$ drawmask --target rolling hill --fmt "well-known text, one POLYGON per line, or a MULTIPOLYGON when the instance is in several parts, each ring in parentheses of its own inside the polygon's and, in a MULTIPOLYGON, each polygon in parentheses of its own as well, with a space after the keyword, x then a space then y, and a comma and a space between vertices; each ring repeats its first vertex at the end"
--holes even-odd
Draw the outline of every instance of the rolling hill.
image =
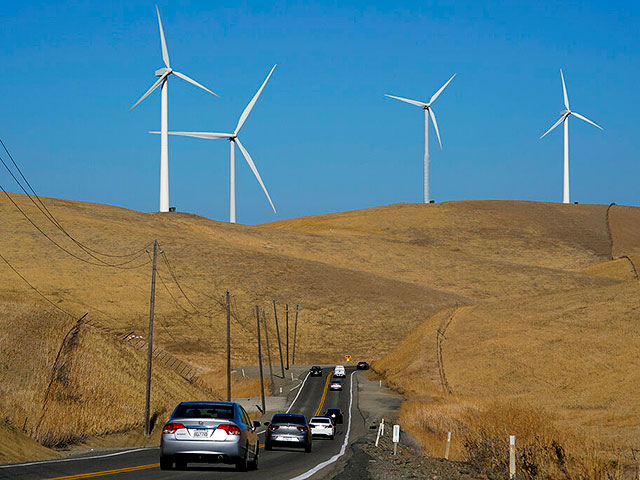
MULTIPOLYGON (((4 229, 0 239, 0 253, 46 298, 76 318, 88 311, 84 326, 112 352, 107 361, 90 352, 101 343, 87 340, 82 356, 113 371, 126 370, 135 364, 117 334, 146 335, 151 268, 146 250, 156 238, 165 254, 159 257, 156 308, 158 345, 169 355, 189 363, 201 379, 215 377, 223 365, 225 312, 223 297, 226 288, 232 292, 233 365, 255 363, 255 305, 265 308, 270 335, 276 338, 271 301, 276 300, 283 335, 284 304, 300 304, 296 358, 297 363, 339 362, 346 353, 358 358, 379 358, 378 366, 399 388, 417 395, 432 394, 440 389, 439 372, 434 366, 435 332, 439 325, 438 312, 456 306, 460 311, 450 325, 442 351, 447 378, 454 392, 469 396, 557 397, 555 389, 545 382, 555 367, 563 373, 550 384, 572 386, 575 396, 540 403, 565 415, 580 412, 578 424, 607 422, 579 405, 602 405, 597 393, 587 395, 589 377, 632 361, 633 342, 619 349, 620 332, 633 333, 632 318, 637 318, 633 259, 640 251, 640 209, 620 206, 572 205, 510 201, 471 201, 424 205, 404 204, 248 226, 223 223, 184 213, 143 213, 110 206, 44 198, 44 204, 75 240, 103 253, 83 250, 38 210, 28 197, 11 193, 12 200, 51 240, 47 239, 5 198, 0 203, 4 229), (580 353, 598 343, 597 351, 617 352, 614 361, 592 361, 580 353), (618 333, 601 336, 605 312, 618 333), (74 258, 52 243, 51 239, 81 259, 74 258), (507 384, 504 378, 521 378, 520 383, 507 384), (526 377, 531 368, 542 381, 526 377), (579 331, 585 344, 574 344, 579 331), (508 375, 515 367, 520 376, 508 375), (403 371, 414 371, 419 380, 403 371)), ((42 323, 33 319, 54 315, 54 307, 21 281, 7 265, 0 263, 0 291, 5 325, 25 325, 19 329, 5 328, 5 341, 19 346, 32 336, 39 336, 46 358, 24 358, 24 368, 48 369, 66 331, 60 327, 41 333, 42 323)), ((15 416, 11 406, 21 398, 8 386, 0 410, 11 423, 29 432, 34 419, 15 416)), ((631 374, 601 385, 604 390, 638 380, 631 374)), ((86 398, 99 394, 95 387, 79 382, 76 391, 86 398)), ((635 396, 630 394, 611 411, 619 417, 635 396)), ((188 383, 194 396, 217 385, 188 383)), ((632 438, 634 416, 617 421, 632 438)), ((31 400, 36 403, 43 395, 43 385, 33 383, 31 400)), ((129 424, 113 424, 91 434, 130 428, 129 424)), ((72 320, 58 311, 57 325, 72 325, 72 320)), ((12 385, 11 369, 5 367, 1 379, 12 385)), ((174 399, 156 400, 165 409, 174 399)), ((122 390, 140 390, 137 381, 122 390)), ((159 368, 167 380, 173 372, 159 368)), ((5 354, 0 365, 10 364, 5 354)))

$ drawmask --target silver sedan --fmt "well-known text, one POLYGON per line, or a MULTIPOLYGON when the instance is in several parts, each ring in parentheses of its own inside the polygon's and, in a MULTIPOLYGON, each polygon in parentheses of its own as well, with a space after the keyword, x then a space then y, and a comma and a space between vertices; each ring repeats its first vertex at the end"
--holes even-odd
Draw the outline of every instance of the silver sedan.
POLYGON ((160 451, 160 469, 165 470, 173 469, 174 464, 177 469, 185 469, 188 462, 220 463, 235 464, 236 470, 243 471, 258 468, 259 445, 256 429, 261 423, 252 422, 243 407, 234 402, 192 401, 190 402, 181 402, 174 410, 162 433, 160 451))

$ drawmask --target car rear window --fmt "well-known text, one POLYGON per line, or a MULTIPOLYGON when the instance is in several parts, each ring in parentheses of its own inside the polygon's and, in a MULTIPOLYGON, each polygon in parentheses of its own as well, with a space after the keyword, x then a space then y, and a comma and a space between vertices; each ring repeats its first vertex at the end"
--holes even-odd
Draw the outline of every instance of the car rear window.
POLYGON ((321 424, 326 424, 331 423, 331 420, 327 418, 315 418, 311 420, 312 423, 321 424))
POLYGON ((232 405, 202 404, 180 404, 176 409, 172 417, 187 418, 196 418, 219 419, 234 419, 234 409, 232 405))
POLYGON ((306 424, 306 419, 304 416, 300 415, 277 414, 273 416, 271 423, 288 423, 304 425, 306 424))

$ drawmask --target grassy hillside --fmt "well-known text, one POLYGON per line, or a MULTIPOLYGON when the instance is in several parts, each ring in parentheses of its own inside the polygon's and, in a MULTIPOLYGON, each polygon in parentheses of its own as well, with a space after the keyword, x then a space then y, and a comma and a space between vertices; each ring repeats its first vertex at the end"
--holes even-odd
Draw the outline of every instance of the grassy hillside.
MULTIPOLYGON (((463 395, 493 397, 496 391, 482 391, 483 380, 494 383, 502 379, 505 361, 548 349, 548 359, 559 355, 567 346, 549 333, 560 327, 541 320, 545 315, 568 322, 574 310, 585 314, 584 326, 595 339, 604 306, 613 301, 616 326, 634 316, 633 302, 617 292, 630 292, 635 278, 628 258, 610 261, 611 256, 633 255, 640 235, 640 213, 636 208, 506 201, 475 201, 425 205, 394 205, 367 210, 295 219, 256 226, 231 225, 188 214, 143 213, 109 206, 45 198, 47 207, 76 240, 114 256, 139 250, 157 239, 169 262, 159 256, 156 308, 156 341, 161 348, 192 365, 208 385, 216 389, 225 351, 223 291, 232 290, 233 365, 255 363, 255 304, 265 308, 273 346, 276 334, 271 303, 275 298, 284 336, 284 303, 301 304, 296 357, 298 363, 337 362, 346 354, 369 359, 387 356, 379 365, 397 385, 423 401, 442 387, 435 357, 435 328, 449 307, 461 307, 450 327, 456 341, 444 340, 443 360, 452 390, 463 395), (482 366, 471 382, 469 366, 482 366), (494 343, 501 355, 488 362, 494 343)), ((122 389, 105 395, 96 385, 68 383, 71 390, 103 398, 105 407, 136 390, 126 371, 145 357, 91 325, 103 325, 121 334, 146 335, 151 268, 147 252, 124 258, 94 254, 103 261, 141 268, 126 269, 87 264, 64 253, 34 228, 7 199, 0 200, 4 234, 0 236, 0 251, 45 297, 77 317, 88 311, 87 323, 78 336, 82 345, 108 345, 108 359, 83 350, 72 361, 105 366, 105 372, 124 371, 116 382, 122 389)), ((49 372, 65 328, 74 321, 63 316, 52 332, 40 332, 46 323, 25 320, 21 310, 29 311, 29 318, 52 314, 52 309, 1 262, 0 288, 7 324, 20 325, 20 338, 38 338, 41 354, 22 360, 26 369, 49 372)), ((12 199, 48 235, 62 247, 90 263, 101 263, 79 248, 40 213, 27 197, 12 194, 12 199)), ((8 403, 0 409, 16 426, 35 413, 12 413, 24 393, 8 393, 8 403)), ((520 391, 516 385, 502 393, 530 399, 553 392, 534 385, 520 391)), ((41 409, 45 374, 31 386, 31 401, 41 409)), ((604 368, 604 362, 593 370, 565 370, 568 377, 604 368)), ((79 364, 72 369, 82 378, 93 376, 79 364)), ((85 418, 79 430, 90 431, 92 418, 85 418)), ((571 401, 542 404, 557 410, 571 401)), ((576 356, 565 360, 587 364, 589 359, 576 356)), ((525 365, 551 370, 551 363, 525 365)), ((75 400, 60 395, 61 405, 75 400)), ((1 357, 0 366, 12 360, 1 357)))

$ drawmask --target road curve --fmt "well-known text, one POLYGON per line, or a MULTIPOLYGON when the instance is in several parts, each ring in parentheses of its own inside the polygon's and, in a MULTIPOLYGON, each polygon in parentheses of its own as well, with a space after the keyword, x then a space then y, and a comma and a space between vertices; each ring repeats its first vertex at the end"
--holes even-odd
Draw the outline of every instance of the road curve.
MULTIPOLYGON (((355 406, 349 411, 350 400, 357 395, 356 380, 351 367, 344 381, 344 389, 340 392, 328 391, 325 396, 321 410, 333 407, 341 408, 345 414, 345 423, 338 425, 337 434, 334 440, 314 438, 312 453, 306 453, 301 449, 276 448, 271 451, 260 450, 259 470, 241 473, 235 471, 232 465, 202 464, 193 464, 185 471, 160 471, 159 466, 159 448, 137 449, 112 452, 104 456, 68 459, 17 465, 0 465, 0 479, 45 479, 68 480, 84 478, 101 478, 107 476, 111 479, 240 478, 255 479, 268 477, 274 479, 308 478, 323 465, 330 466, 345 450, 345 437, 355 406)), ((325 368, 323 377, 308 377, 301 388, 291 392, 289 398, 290 411, 303 414, 308 418, 314 415, 320 406, 331 369, 325 368)), ((264 442, 264 433, 259 438, 264 442)), ((306 372, 299 379, 304 380, 306 372)))

